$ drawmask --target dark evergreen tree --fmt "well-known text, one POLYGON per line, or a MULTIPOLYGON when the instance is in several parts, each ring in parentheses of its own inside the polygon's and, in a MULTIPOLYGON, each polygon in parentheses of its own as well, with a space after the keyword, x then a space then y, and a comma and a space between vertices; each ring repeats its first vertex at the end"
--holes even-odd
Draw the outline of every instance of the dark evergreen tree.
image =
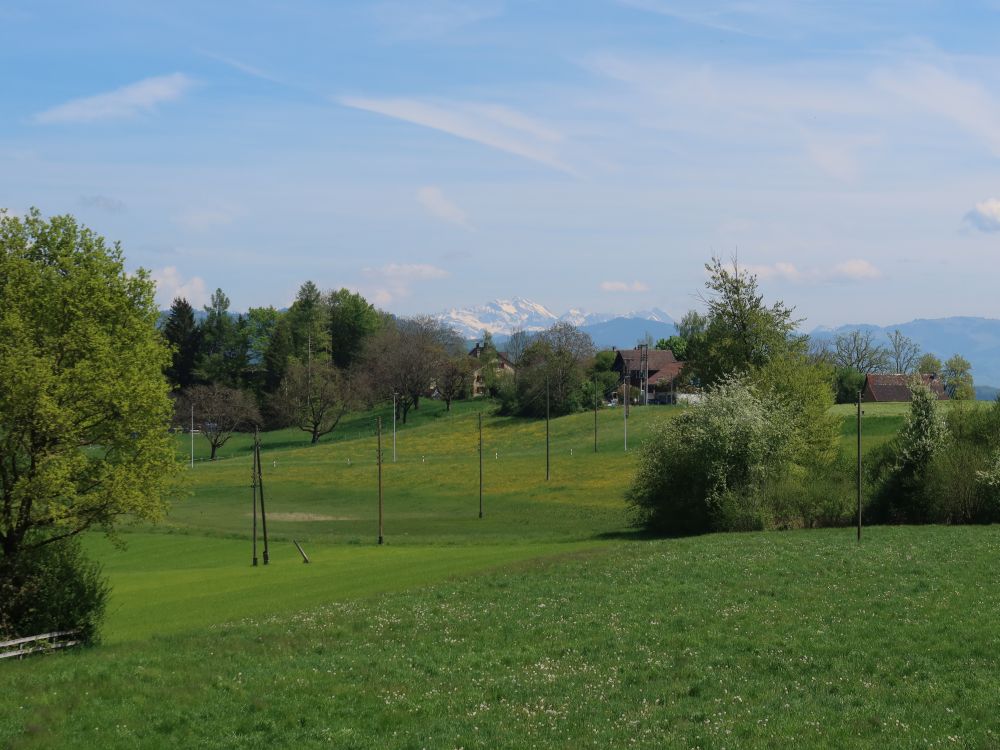
POLYGON ((314 357, 318 361, 328 361, 330 354, 330 340, 328 330, 329 315, 326 303, 317 285, 311 281, 306 281, 300 288, 294 302, 288 312, 293 349, 293 354, 303 362, 307 362, 314 357))
POLYGON ((191 386, 195 381, 195 371, 201 338, 192 307, 185 298, 174 298, 163 329, 163 334, 172 350, 172 361, 166 373, 174 387, 181 389, 191 386))
POLYGON ((361 295, 344 289, 329 294, 329 330, 332 362, 340 368, 348 368, 358 359, 368 338, 379 330, 381 321, 378 311, 361 295))
POLYGON ((263 360, 265 373, 264 378, 264 390, 268 393, 274 393, 285 376, 287 370, 289 358, 292 356, 293 350, 289 316, 285 314, 280 317, 274 329, 267 347, 264 351, 263 360))
POLYGON ((199 377, 206 382, 234 387, 241 385, 249 360, 249 329, 246 319, 240 315, 235 321, 229 312, 230 301, 220 288, 213 294, 209 305, 204 308, 207 315, 201 326, 202 344, 197 370, 199 377))

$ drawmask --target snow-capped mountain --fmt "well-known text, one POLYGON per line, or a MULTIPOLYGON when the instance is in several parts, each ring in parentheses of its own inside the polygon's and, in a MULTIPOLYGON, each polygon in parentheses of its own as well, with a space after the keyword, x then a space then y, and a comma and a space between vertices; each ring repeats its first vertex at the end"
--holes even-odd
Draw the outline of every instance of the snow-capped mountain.
POLYGON ((558 321, 567 322, 580 327, 603 323, 619 318, 640 319, 672 324, 671 316, 659 309, 636 311, 622 314, 606 313, 589 313, 575 307, 558 316, 541 304, 519 297, 508 300, 496 300, 485 305, 467 308, 456 308, 434 316, 449 325, 466 339, 478 338, 484 330, 494 335, 506 335, 515 330, 538 331, 548 328, 558 321))
POLYGON ((478 338, 484 330, 494 334, 507 334, 516 329, 532 331, 542 330, 549 327, 560 318, 540 304, 518 297, 508 300, 496 300, 485 305, 462 309, 454 308, 435 317, 449 325, 465 338, 478 338))

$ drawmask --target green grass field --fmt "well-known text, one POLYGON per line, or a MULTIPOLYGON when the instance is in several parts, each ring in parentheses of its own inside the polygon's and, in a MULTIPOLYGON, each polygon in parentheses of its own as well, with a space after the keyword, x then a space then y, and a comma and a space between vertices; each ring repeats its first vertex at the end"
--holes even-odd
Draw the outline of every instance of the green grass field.
MULTIPOLYGON (((286 431, 264 435, 264 471, 272 564, 250 567, 249 439, 237 435, 215 463, 196 462, 166 523, 126 529, 121 550, 95 534, 86 541, 114 584, 102 646, 0 666, 0 747, 669 747, 872 746, 996 746, 998 575, 995 569, 1000 533, 994 528, 870 528, 859 547, 849 530, 706 536, 680 540, 643 540, 631 532, 622 498, 635 458, 624 451, 621 410, 601 411, 595 455, 592 413, 552 421, 550 481, 546 482, 544 422, 484 418, 484 519, 478 519, 477 404, 459 404, 451 414, 429 401, 397 435, 397 461, 392 463, 391 426, 383 437, 386 545, 377 547, 375 444, 370 414, 350 418, 341 434, 311 447, 304 432, 286 431), (314 562, 303 565, 290 539, 300 540, 314 562)), ((898 431, 906 409, 866 406, 865 444, 870 447, 898 431)), ((679 413, 671 406, 633 410, 629 425, 629 448, 636 447, 653 422, 679 413)), ((854 450, 852 414, 844 414, 844 449, 854 450)), ((188 435, 178 436, 178 454, 186 455, 188 435)))

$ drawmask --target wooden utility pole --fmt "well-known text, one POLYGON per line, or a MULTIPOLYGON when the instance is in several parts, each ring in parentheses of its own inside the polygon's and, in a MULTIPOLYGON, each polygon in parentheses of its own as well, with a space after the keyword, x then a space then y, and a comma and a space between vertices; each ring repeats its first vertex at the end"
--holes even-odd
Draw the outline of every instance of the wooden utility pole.
POLYGON ((862 393, 860 390, 858 394, 857 413, 857 540, 861 541, 862 525, 862 393))
POLYGON ((480 411, 478 415, 479 439, 479 518, 483 519, 483 444, 482 421, 482 414, 480 411))
POLYGON ((377 420, 377 454, 378 476, 378 544, 382 545, 384 541, 383 528, 383 502, 382 479, 382 461, 381 438, 381 416, 377 420))
POLYGON ((595 372, 593 380, 594 384, 594 452, 598 453, 598 389, 597 376, 595 372))
POLYGON ((258 566, 257 547, 257 505, 258 501, 257 486, 257 477, 258 471, 256 446, 252 455, 252 470, 251 474, 252 484, 252 515, 253 519, 252 524, 252 566, 258 566))
POLYGON ((549 481, 550 475, 550 404, 549 381, 549 376, 546 374, 546 481, 549 481))
POLYGON ((627 454, 627 424, 629 404, 629 391, 630 387, 627 378, 623 380, 623 413, 624 435, 624 449, 627 454))
POLYGON ((257 469, 257 479, 259 494, 263 540, 263 563, 265 566, 269 564, 269 550, 265 508, 264 491, 262 475, 262 464, 260 450, 260 446, 259 431, 255 427, 255 449, 257 469))

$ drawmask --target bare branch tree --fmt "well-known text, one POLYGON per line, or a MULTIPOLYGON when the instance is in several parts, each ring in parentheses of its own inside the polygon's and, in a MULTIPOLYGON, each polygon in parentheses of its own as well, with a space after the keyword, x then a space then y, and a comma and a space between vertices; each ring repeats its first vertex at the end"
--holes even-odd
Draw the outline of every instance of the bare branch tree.
POLYGON ((201 432, 211 446, 210 460, 215 460, 218 449, 224 445, 238 429, 250 427, 262 421, 256 404, 250 395, 245 391, 216 384, 210 385, 196 385, 183 392, 177 403, 178 419, 184 423, 193 405, 195 419, 200 425, 201 432))
POLYGON ((914 341, 903 334, 897 329, 888 336, 890 344, 888 352, 895 373, 904 374, 909 374, 915 371, 921 353, 920 348, 914 341))
POLYGON ((464 351, 463 341, 455 332, 439 321, 428 316, 397 320, 383 329, 368 341, 365 358, 366 366, 371 375, 376 393, 384 399, 397 394, 396 405, 404 424, 410 409, 418 409, 420 397, 427 393, 439 372, 442 361, 449 356, 456 356, 464 351))
POLYGON ((276 395, 276 400, 279 411, 288 421, 295 424, 301 430, 311 434, 311 444, 317 443, 321 437, 333 431, 341 419, 351 406, 354 400, 349 376, 334 365, 324 362, 305 364, 294 360, 290 365, 276 395))
POLYGON ((889 368, 889 355, 886 349, 874 342, 872 331, 855 330, 848 333, 838 335, 834 342, 833 360, 838 367, 853 369, 862 373, 877 373, 886 372, 889 368))

